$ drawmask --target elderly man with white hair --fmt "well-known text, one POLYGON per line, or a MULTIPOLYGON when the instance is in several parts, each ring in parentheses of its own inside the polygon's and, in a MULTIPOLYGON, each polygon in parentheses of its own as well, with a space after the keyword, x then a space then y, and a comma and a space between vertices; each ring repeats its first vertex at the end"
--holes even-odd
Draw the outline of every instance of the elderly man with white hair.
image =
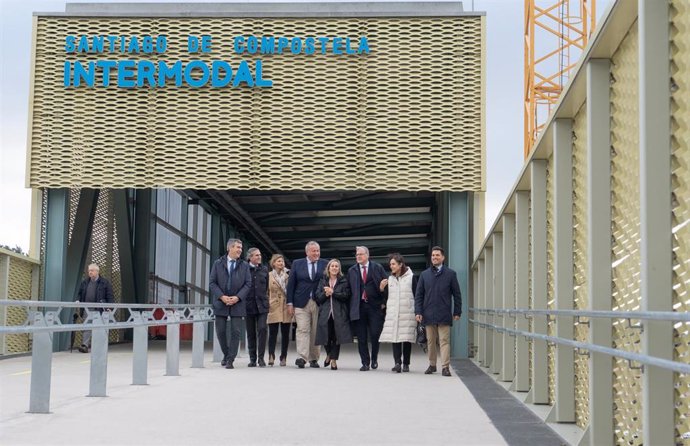
MULTIPOLYGON (((113 303, 114 299, 112 286, 110 282, 100 275, 100 269, 97 264, 93 263, 88 266, 88 277, 81 282, 77 296, 77 302, 113 303)), ((83 353, 88 353, 91 346, 91 330, 84 330, 82 333, 82 343, 78 350, 83 353)))

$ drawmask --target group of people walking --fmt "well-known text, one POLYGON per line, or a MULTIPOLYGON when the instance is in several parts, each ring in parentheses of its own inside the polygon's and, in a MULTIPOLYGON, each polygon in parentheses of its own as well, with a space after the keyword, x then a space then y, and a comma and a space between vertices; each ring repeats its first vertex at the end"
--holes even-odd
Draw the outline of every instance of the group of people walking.
POLYGON ((249 367, 265 367, 265 348, 268 334, 268 365, 274 366, 277 334, 281 332, 280 366, 286 366, 292 321, 296 322, 296 367, 319 368, 320 346, 326 349, 325 366, 337 371, 341 344, 352 343, 357 336, 362 371, 378 369, 379 342, 392 343, 394 360, 393 373, 409 372, 411 348, 416 339, 418 324, 423 324, 427 332, 429 363, 426 374, 437 372, 437 341, 440 347, 442 374, 450 377, 450 325, 461 317, 461 297, 456 272, 443 265, 445 258, 444 250, 436 245, 431 252, 431 266, 418 276, 407 266, 402 255, 395 253, 389 256, 390 275, 380 264, 370 260, 366 246, 356 246, 356 263, 344 272, 339 259, 321 260, 319 243, 310 240, 305 247, 305 258, 294 260, 291 270, 286 269, 286 260, 281 254, 274 254, 269 261, 270 270, 261 264, 262 258, 259 248, 249 248, 245 261, 241 259, 242 240, 230 239, 227 243, 227 254, 216 260, 211 269, 210 286, 215 318, 216 333, 223 353, 222 366, 232 370, 238 352, 242 327, 246 320, 249 367))

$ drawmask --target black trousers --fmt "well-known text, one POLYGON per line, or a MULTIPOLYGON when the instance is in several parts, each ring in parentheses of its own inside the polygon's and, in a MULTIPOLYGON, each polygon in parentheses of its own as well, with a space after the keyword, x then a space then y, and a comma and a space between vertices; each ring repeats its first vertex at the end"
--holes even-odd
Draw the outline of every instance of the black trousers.
POLYGON ((333 360, 338 360, 340 351, 340 344, 337 343, 337 339, 335 331, 334 321, 332 316, 330 316, 328 322, 328 341, 325 347, 326 352, 329 358, 333 360))
POLYGON ((392 343, 393 353, 395 364, 401 364, 410 365, 411 347, 412 343, 408 342, 402 342, 398 343, 392 343), (402 355, 402 361, 400 360, 402 355))
POLYGON ((361 361, 363 365, 370 365, 370 362, 377 362, 379 347, 379 338, 384 324, 385 314, 379 305, 369 303, 360 300, 360 316, 359 320, 355 322, 355 330, 358 340, 358 347, 361 361), (369 352, 368 342, 371 342, 371 356, 369 352))
POLYGON ((269 329, 268 348, 269 356, 275 357, 275 350, 277 342, 277 336, 280 327, 281 339, 281 350, 280 359, 286 358, 289 346, 290 338, 290 331, 291 323, 272 323, 268 325, 269 329))
POLYGON ((234 317, 216 316, 215 325, 217 337, 223 354, 226 361, 234 361, 237 355, 239 347, 242 329, 244 325, 243 317, 234 317), (228 323, 231 327, 230 332, 230 336, 228 336, 228 323))
POLYGON ((254 315, 249 315, 246 317, 247 329, 247 345, 250 358, 250 362, 257 362, 257 349, 258 351, 258 358, 263 359, 265 354, 267 335, 267 313, 254 315), (257 344, 257 338, 258 340, 258 347, 257 344))

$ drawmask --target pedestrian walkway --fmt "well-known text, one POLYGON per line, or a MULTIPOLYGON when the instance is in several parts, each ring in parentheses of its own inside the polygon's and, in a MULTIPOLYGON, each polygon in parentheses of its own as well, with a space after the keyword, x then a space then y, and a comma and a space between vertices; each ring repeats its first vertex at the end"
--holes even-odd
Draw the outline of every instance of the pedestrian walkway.
MULTIPOLYGON (((165 341, 151 341, 149 361, 149 386, 131 386, 131 344, 111 346, 108 362, 108 398, 88 398, 89 356, 78 353, 55 353, 53 360, 51 414, 27 414, 31 357, 0 360, 1 407, 0 412, 0 444, 167 444, 311 444, 315 445, 390 444, 498 445, 507 443, 464 384, 455 374, 450 378, 437 374, 430 376, 422 374, 428 363, 420 350, 413 354, 411 373, 395 374, 390 371, 392 364, 390 350, 384 347, 380 357, 380 369, 360 373, 358 355, 353 345, 343 348, 338 370, 288 367, 246 368, 247 358, 237 358, 235 370, 227 370, 210 361, 212 352, 207 351, 205 369, 191 369, 191 346, 182 344, 180 376, 165 376, 165 341)), ((291 364, 296 357, 290 352, 291 364)))

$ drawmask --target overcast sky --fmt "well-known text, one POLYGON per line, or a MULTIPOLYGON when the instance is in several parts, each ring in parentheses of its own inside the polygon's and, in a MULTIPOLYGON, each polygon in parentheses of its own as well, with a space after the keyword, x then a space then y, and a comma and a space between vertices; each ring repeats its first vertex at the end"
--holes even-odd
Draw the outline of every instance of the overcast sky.
MULTIPOLYGON (((523 113, 522 109, 523 65, 522 31, 524 0, 467 0, 463 2, 465 10, 485 11, 487 19, 487 76, 486 103, 487 171, 486 226, 490 227, 515 181, 523 163, 523 113)), ((1 132, 0 171, 0 199, 2 215, 0 219, 0 243, 13 247, 17 244, 27 252, 29 247, 30 193, 25 187, 25 175, 32 16, 33 12, 64 11, 66 2, 55 0, 0 0, 0 57, 2 61, 0 69, 1 132)), ((599 0, 597 11, 603 11, 610 0, 599 0)), ((191 4, 199 0, 185 0, 191 4)))

